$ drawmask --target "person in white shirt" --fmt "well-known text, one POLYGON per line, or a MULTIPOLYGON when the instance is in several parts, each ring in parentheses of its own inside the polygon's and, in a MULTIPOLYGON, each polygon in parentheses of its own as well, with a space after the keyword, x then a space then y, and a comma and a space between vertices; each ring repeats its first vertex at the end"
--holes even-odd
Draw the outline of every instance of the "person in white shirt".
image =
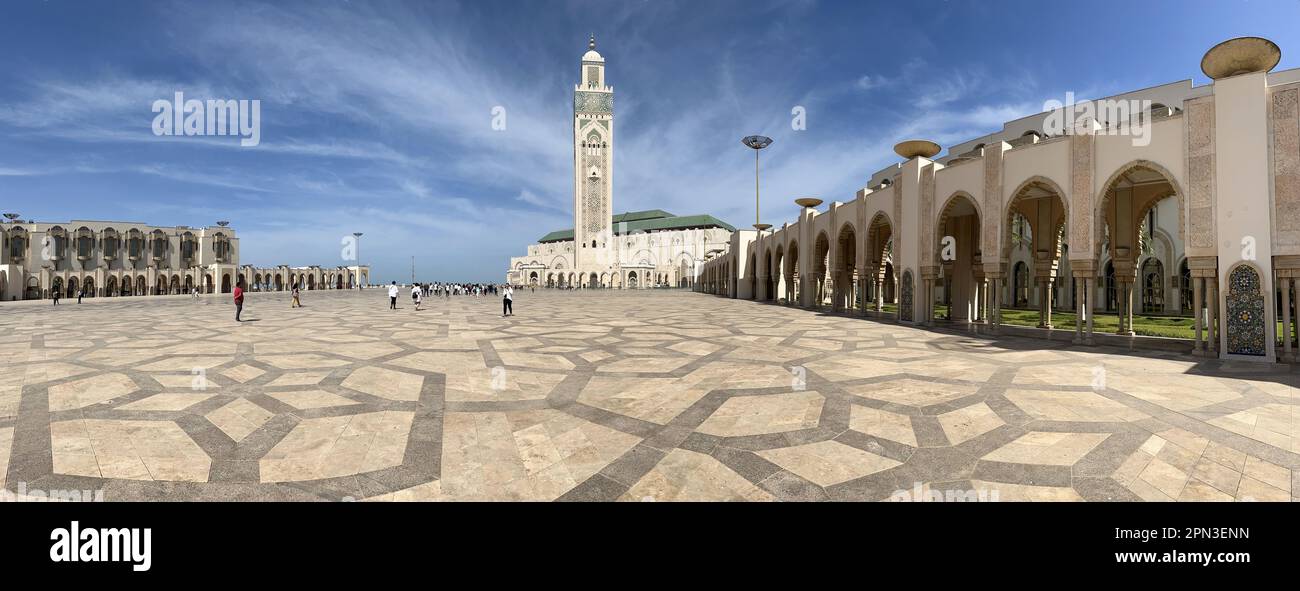
POLYGON ((398 297, 399 291, 398 286, 394 280, 390 285, 388 292, 390 299, 390 310, 396 310, 397 308, 396 302, 398 297))
POLYGON ((420 311, 420 307, 422 299, 421 287, 419 285, 415 285, 412 289, 411 295, 413 302, 416 311, 420 311))
POLYGON ((513 315, 512 305, 513 291, 511 287, 507 285, 503 291, 503 317, 513 315))

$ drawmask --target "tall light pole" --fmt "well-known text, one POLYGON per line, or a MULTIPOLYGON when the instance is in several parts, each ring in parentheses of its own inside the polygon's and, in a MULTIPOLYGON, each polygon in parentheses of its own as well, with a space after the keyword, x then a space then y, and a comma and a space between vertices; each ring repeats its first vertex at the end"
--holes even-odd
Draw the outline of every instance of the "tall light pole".
POLYGON ((771 138, 759 135, 753 135, 742 138, 742 143, 755 151, 755 186, 756 220, 754 226, 760 233, 764 230, 770 228, 771 224, 764 224, 760 223, 759 202, 759 151, 769 146, 773 141, 771 138))
POLYGON ((355 239, 354 248, 354 257, 356 258, 355 265, 357 267, 356 278, 357 289, 362 289, 362 285, 360 279, 360 266, 361 268, 360 259, 360 240, 363 235, 363 232, 354 232, 353 235, 355 239))

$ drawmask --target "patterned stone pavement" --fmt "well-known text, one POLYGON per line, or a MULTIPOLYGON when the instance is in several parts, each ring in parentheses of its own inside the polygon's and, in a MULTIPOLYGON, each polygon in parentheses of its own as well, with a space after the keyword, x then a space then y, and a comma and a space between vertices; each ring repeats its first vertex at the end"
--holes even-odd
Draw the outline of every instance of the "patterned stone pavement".
POLYGON ((227 297, 102 299, 55 307, 30 303, 0 306, 0 485, 8 490, 103 489, 106 500, 879 500, 930 497, 1012 500, 1291 500, 1300 495, 1300 369, 1289 366, 1228 363, 1011 338, 994 340, 683 292, 517 294, 515 317, 501 318, 496 298, 432 299, 425 311, 389 310, 382 290, 305 293, 302 309, 291 309, 282 294, 250 294, 244 324, 235 324, 227 297))

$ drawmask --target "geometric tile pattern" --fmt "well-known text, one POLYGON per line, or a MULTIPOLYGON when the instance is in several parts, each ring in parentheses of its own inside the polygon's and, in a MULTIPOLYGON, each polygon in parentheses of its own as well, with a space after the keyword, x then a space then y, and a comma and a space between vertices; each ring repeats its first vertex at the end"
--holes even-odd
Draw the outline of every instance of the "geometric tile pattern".
POLYGON ((103 490, 106 500, 798 500, 888 500, 900 493, 995 492, 1002 501, 1141 500, 1164 501, 1289 501, 1300 495, 1300 370, 1295 366, 1197 359, 1170 353, 1125 351, 1011 337, 994 339, 683 292, 517 293, 515 316, 502 318, 496 298, 435 298, 422 310, 388 310, 384 291, 306 292, 304 308, 290 308, 287 294, 249 294, 244 324, 236 324, 227 297, 98 299, 56 307, 33 302, 4 303, 0 332, 0 488, 103 490))

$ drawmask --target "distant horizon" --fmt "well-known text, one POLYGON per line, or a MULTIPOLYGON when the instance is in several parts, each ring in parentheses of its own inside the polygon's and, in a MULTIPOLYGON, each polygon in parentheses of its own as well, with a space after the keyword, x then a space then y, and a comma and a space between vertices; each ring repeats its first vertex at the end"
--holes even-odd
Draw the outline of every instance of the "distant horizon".
POLYGON ((776 142, 763 152, 761 217, 776 226, 794 219, 798 195, 846 202, 879 169, 898 160, 890 148, 901 139, 920 137, 948 146, 1000 130, 1003 123, 1042 111, 1044 102, 1066 97, 1097 98, 1183 80, 1206 84, 1198 62, 1207 49, 1228 37, 1267 36, 1283 49, 1278 71, 1300 67, 1300 4, 1280 1, 1231 4, 1100 3, 1090 11, 1139 28, 1141 34, 1116 35, 1120 27, 1046 29, 1061 11, 1039 3, 952 1, 920 9, 896 4, 719 0, 715 2, 487 2, 467 3, 224 3, 218 20, 210 5, 132 1, 105 3, 19 3, 6 5, 0 27, 9 64, 0 76, 0 208, 40 221, 132 219, 147 225, 204 227, 228 219, 240 238, 241 265, 339 266, 341 237, 364 231, 361 250, 377 285, 410 282, 410 255, 416 255, 418 281, 502 283, 509 260, 548 233, 572 227, 572 92, 590 33, 594 32, 616 99, 613 212, 664 210, 680 215, 709 214, 730 224, 753 219, 753 156, 738 140, 752 133, 771 135, 776 142), (211 111, 191 137, 173 105, 179 92, 211 111), (790 128, 794 108, 806 111, 806 131, 790 128))

